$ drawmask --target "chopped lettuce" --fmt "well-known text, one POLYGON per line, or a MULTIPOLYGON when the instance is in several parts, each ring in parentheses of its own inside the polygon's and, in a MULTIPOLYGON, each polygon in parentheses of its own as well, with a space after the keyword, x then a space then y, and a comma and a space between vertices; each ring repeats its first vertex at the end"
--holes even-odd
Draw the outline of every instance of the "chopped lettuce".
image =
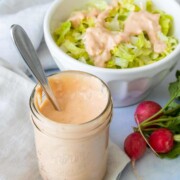
POLYGON ((159 23, 160 23, 162 33, 165 35, 169 35, 167 34, 169 33, 172 26, 172 23, 173 19, 170 15, 166 14, 161 14, 159 23))
POLYGON ((67 22, 62 23, 60 27, 54 32, 54 37, 57 44, 60 45, 65 41, 65 37, 66 35, 70 30, 71 26, 71 22, 69 21, 65 21, 67 22))
POLYGON ((153 5, 151 0, 147 0, 146 5, 146 10, 149 12, 153 12, 153 5))
MULTIPOLYGON (((160 40, 164 41, 166 44, 166 48, 164 52, 158 53, 154 52, 152 45, 149 40, 147 34, 144 32, 140 34, 135 36, 131 36, 130 41, 125 43, 121 43, 119 44, 111 50, 111 59, 108 60, 105 65, 106 68, 111 68, 118 69, 138 67, 146 65, 151 64, 160 60, 165 57, 173 51, 176 47, 178 43, 177 39, 171 35, 171 31, 173 23, 173 18, 169 15, 164 12, 159 10, 154 7, 151 0, 146 0, 146 3, 143 5, 146 10, 151 13, 160 14, 159 26, 161 26, 161 31, 158 35, 160 40)), ((61 48, 68 54, 81 62, 89 64, 94 65, 93 59, 90 57, 86 51, 83 39, 87 28, 95 26, 95 19, 87 17, 81 20, 78 27, 74 28, 69 20, 62 23, 55 31, 53 35, 56 43, 61 48)), ((124 29, 124 23, 127 18, 132 11, 141 11, 141 5, 136 3, 135 0, 119 0, 118 5, 110 11, 108 16, 105 20, 105 28, 113 32, 122 32, 124 29)), ((98 9, 100 12, 106 9, 108 5, 104 0, 94 0, 89 2, 83 12, 89 12, 93 9, 98 9)))
POLYGON ((88 2, 86 6, 89 8, 95 8, 101 10, 105 10, 106 9, 108 5, 106 1, 102 0, 91 0, 93 1, 88 2))
POLYGON ((72 42, 68 40, 67 40, 63 43, 63 47, 69 52, 76 58, 80 58, 84 53, 86 53, 85 49, 77 47, 76 44, 75 44, 72 42))

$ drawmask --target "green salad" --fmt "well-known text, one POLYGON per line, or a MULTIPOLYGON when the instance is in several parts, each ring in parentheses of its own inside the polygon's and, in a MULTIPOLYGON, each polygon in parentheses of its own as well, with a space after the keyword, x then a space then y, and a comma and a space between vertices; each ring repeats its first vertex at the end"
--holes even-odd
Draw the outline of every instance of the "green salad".
POLYGON ((137 3, 133 0, 122 0, 118 1, 112 5, 102 0, 90 1, 82 10, 75 11, 67 21, 61 23, 60 25, 53 34, 54 39, 57 45, 66 53, 77 60, 87 64, 107 68, 121 69, 138 67, 154 63, 162 59, 172 52, 176 47, 178 43, 177 39, 172 34, 173 19, 172 16, 154 7, 151 0, 147 0, 146 4, 142 5, 137 3), (143 23, 143 16, 139 21, 139 25, 137 19, 133 19, 132 12, 135 16, 146 14, 151 26, 145 26, 146 20, 143 23), (163 43, 164 47, 162 51, 155 51, 155 42, 157 47, 158 46, 163 43), (155 22, 157 21, 160 30, 157 32, 155 22), (150 29, 154 22, 154 29, 148 32, 146 29, 150 29), (90 48, 87 40, 91 41, 90 48), (93 31, 100 34, 94 35, 93 31), (132 23, 132 28, 128 29, 132 23), (97 24, 101 22, 101 25, 97 24), (131 20, 127 18, 131 18, 131 20))

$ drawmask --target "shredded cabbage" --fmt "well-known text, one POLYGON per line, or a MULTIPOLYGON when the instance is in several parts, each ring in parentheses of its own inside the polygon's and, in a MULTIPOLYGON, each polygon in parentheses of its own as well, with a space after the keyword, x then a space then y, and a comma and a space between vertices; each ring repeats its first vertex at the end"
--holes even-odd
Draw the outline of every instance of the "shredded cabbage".
MULTIPOLYGON (((150 64, 160 60, 165 57, 173 51, 176 47, 178 43, 177 39, 171 35, 171 31, 173 24, 173 18, 169 15, 162 11, 156 9, 153 5, 151 0, 147 0, 145 7, 148 12, 160 14, 160 18, 159 23, 160 24, 162 33, 158 34, 159 38, 166 43, 166 50, 162 53, 155 53, 146 33, 144 32, 136 36, 132 36, 129 43, 121 43, 112 49, 111 52, 112 57, 106 62, 105 67, 118 69, 138 67, 150 64)), ((60 24, 59 28, 56 29, 53 35, 54 39, 58 46, 64 50, 68 54, 74 58, 82 62, 87 64, 94 65, 93 61, 86 51, 83 41, 84 36, 86 29, 90 27, 94 27, 95 23, 93 18, 84 18, 80 23, 78 27, 74 28, 69 20, 66 21, 60 24)), ((141 9, 140 5, 139 5, 132 0, 121 0, 116 8, 112 9, 109 14, 105 21, 106 28, 113 32, 114 31, 123 31, 124 23, 126 19, 132 11, 140 11, 141 9)), ((109 5, 103 0, 94 0, 87 4, 84 11, 90 12, 91 10, 95 8, 101 11, 105 9, 109 5)))
POLYGON ((91 0, 91 1, 87 3, 86 7, 89 9, 90 8, 96 8, 100 10, 105 10, 106 9, 108 5, 106 1, 102 0, 91 0))

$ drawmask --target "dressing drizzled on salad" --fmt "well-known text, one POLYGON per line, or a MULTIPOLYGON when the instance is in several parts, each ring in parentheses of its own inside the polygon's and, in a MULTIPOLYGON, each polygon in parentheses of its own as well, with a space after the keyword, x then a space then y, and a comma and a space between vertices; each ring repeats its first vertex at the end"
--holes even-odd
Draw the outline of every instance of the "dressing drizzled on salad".
POLYGON ((85 46, 86 50, 88 53, 92 58, 93 59, 96 66, 103 67, 105 66, 105 62, 109 60, 111 58, 111 54, 110 51, 117 45, 122 42, 129 42, 130 40, 131 35, 138 35, 142 33, 144 31, 147 33, 151 43, 152 43, 154 50, 154 52, 160 53, 164 51, 166 47, 166 46, 165 42, 164 42, 158 38, 158 33, 161 32, 161 28, 159 24, 159 19, 160 15, 158 14, 153 14, 143 10, 142 10, 138 12, 132 12, 129 16, 125 22, 124 32, 112 32, 108 30, 104 27, 105 22, 104 20, 106 17, 108 13, 107 14, 108 11, 99 14, 97 18, 95 27, 89 28, 86 31, 84 41, 85 46))
POLYGON ((71 17, 55 32, 54 36, 57 43, 59 45, 69 54, 80 61, 100 67, 119 68, 128 68, 141 66, 155 62, 161 59, 170 53, 177 46, 177 40, 173 37, 169 35, 170 29, 172 25, 172 17, 159 10, 154 10, 151 1, 148 1, 145 9, 142 9, 132 1, 128 3, 122 0, 123 1, 114 1, 111 5, 107 5, 103 10, 95 6, 95 7, 73 13, 71 17), (61 36, 59 32, 65 29, 64 37, 61 36), (131 11, 127 8, 131 7, 131 11))

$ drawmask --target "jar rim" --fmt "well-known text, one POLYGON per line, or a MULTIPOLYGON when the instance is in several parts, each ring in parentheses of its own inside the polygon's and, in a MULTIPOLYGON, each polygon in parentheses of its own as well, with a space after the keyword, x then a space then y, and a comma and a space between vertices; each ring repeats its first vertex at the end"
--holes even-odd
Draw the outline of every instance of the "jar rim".
POLYGON ((47 77, 49 77, 53 76, 57 74, 68 73, 77 73, 84 74, 90 76, 92 76, 99 80, 106 88, 108 94, 108 98, 107 103, 105 107, 100 114, 91 120, 88 121, 80 124, 70 124, 66 123, 56 122, 46 117, 41 113, 38 111, 34 103, 34 97, 36 89, 36 88, 38 84, 37 83, 33 90, 30 96, 29 102, 29 106, 32 113, 37 119, 41 121, 43 117, 44 120, 45 118, 46 123, 59 126, 63 126, 70 127, 74 128, 91 124, 91 123, 96 121, 97 120, 105 113, 108 108, 110 103, 112 102, 110 90, 109 89, 105 82, 98 77, 92 74, 86 72, 73 70, 67 70, 65 71, 61 71, 57 73, 53 74, 49 76, 47 77))

